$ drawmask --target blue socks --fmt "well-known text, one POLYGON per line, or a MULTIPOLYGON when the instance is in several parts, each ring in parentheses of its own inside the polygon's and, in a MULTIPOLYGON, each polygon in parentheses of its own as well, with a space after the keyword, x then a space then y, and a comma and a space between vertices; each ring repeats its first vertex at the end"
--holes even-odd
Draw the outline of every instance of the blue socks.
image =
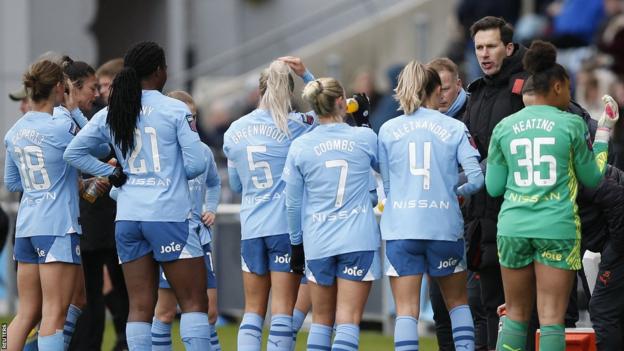
POLYGON ((397 316, 396 318, 394 336, 395 351, 419 351, 418 330, 418 322, 416 318, 409 316, 397 316))
POLYGON ((332 347, 332 350, 337 351, 358 351, 359 343, 359 326, 352 324, 338 324, 336 328, 336 333, 332 347))
POLYGON ((171 328, 172 328, 171 324, 165 323, 154 317, 152 323, 151 327, 151 331, 152 351, 172 351, 171 328))
POLYGON ((238 351, 261 351, 262 330, 262 326, 264 319, 262 316, 254 313, 245 313, 242 320, 239 328, 237 344, 238 346, 238 351))
POLYGON ((310 328, 307 343, 307 350, 331 351, 331 338, 333 330, 333 327, 328 326, 320 324, 313 323, 310 328))
POLYGON ((82 313, 81 309, 70 303, 67 313, 66 320, 64 326, 63 334, 64 340, 64 346, 65 344, 64 350, 68 349, 75 329, 76 323, 79 317, 82 313))
POLYGON ((449 311, 451 321, 453 338, 456 350, 474 351, 475 333, 472 316, 468 305, 460 305, 449 311))
POLYGON ((43 336, 39 335, 38 340, 38 349, 42 351, 57 351, 65 349, 64 332, 58 329, 56 333, 48 336, 43 336))
POLYGON ((221 346, 219 342, 218 334, 217 333, 215 324, 211 324, 209 325, 210 329, 210 334, 211 350, 214 351, 221 351, 221 346))
POLYGON ((210 342, 210 330, 207 313, 197 312, 189 312, 187 313, 182 313, 180 324, 180 334, 186 350, 189 351, 211 351, 210 342))
POLYGON ((296 341, 297 335, 303 324, 307 314, 295 308, 293 311, 292 324, 293 334, 293 338, 292 342, 291 351, 294 351, 296 345, 296 341))
POLYGON ((126 337, 129 351, 152 351, 151 324, 146 322, 128 322, 126 325, 126 337))
POLYGON ((292 316, 281 314, 272 315, 269 334, 267 342, 267 351, 290 351, 292 343, 292 316))

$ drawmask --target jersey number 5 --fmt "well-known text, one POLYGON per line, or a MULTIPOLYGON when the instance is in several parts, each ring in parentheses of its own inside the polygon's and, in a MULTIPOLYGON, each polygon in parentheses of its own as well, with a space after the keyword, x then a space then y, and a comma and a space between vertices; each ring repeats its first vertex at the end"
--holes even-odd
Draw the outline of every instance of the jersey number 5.
POLYGON ((250 173, 251 172, 261 168, 264 172, 266 181, 261 182, 257 176, 252 176, 252 182, 254 186, 258 189, 265 189, 269 188, 273 186, 273 180, 270 165, 267 161, 255 161, 254 163, 253 156, 254 153, 267 153, 267 147, 263 145, 254 145, 252 146, 247 146, 247 157, 249 169, 250 173))
POLYGON ((557 163, 555 157, 551 155, 542 155, 541 150, 541 145, 555 145, 555 137, 537 137, 532 140, 528 138, 513 139, 510 143, 510 150, 512 155, 518 155, 520 146, 524 148, 524 158, 518 159, 518 166, 526 168, 527 178, 522 178, 521 172, 513 172, 514 180, 517 186, 522 187, 528 187, 532 185, 539 186, 551 186, 555 184, 557 179, 556 167, 557 163), (539 171, 534 171, 533 167, 539 166, 544 163, 548 165, 548 178, 542 179, 539 171))

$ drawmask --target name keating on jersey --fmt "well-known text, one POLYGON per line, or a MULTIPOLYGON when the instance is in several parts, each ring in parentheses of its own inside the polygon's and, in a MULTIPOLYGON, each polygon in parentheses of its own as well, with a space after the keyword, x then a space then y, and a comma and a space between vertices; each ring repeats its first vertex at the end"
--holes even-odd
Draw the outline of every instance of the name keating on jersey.
POLYGON ((546 131, 551 132, 555 125, 555 121, 546 120, 539 118, 530 119, 513 124, 512 127, 514 134, 518 134, 527 130, 532 129, 541 129, 546 131))

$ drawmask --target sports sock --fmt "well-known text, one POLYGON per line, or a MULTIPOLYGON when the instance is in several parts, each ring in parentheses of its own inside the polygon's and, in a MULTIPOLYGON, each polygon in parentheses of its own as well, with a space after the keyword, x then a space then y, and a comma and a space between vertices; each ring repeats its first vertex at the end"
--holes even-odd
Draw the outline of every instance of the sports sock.
POLYGON ((418 325, 418 321, 416 318, 409 316, 397 316, 395 323, 394 339, 395 351, 419 351, 418 325))
POLYGON ((307 350, 327 351, 331 350, 331 338, 333 330, 333 327, 328 326, 320 324, 313 323, 310 328, 308 337, 307 342, 307 350))
POLYGON ((290 351, 292 343, 292 316, 281 314, 272 315, 269 335, 267 341, 267 351, 290 351))
POLYGON ((64 344, 65 345, 64 350, 68 349, 75 329, 76 323, 78 319, 82 313, 82 310, 76 306, 72 304, 70 304, 67 312, 66 319, 63 332, 64 344))
POLYGON ((211 349, 213 351, 221 351, 221 347, 218 336, 215 324, 211 324, 209 325, 210 329, 210 333, 211 349))
POLYGON ((261 351, 262 327, 264 319, 262 316, 254 313, 244 313, 239 329, 237 342, 239 351, 261 351))
POLYGON ((496 350, 498 351, 525 350, 526 345, 527 327, 527 322, 520 322, 512 320, 508 317, 504 317, 502 320, 502 328, 499 334, 496 350))
POLYGON ((474 324, 470 310, 468 305, 460 305, 449 311, 452 328, 452 332, 456 351, 462 351, 464 350, 469 351, 474 351, 475 335, 474 324))
POLYGON ((63 350, 65 346, 64 337, 64 331, 58 329, 56 333, 48 336, 43 336, 39 335, 38 340, 38 349, 42 351, 56 351, 63 350))
POLYGON ((293 328, 293 339, 291 349, 291 351, 295 351, 294 350, 296 346, 296 341, 297 335, 303 324, 306 317, 305 313, 295 308, 293 311, 293 322, 292 320, 293 328))
POLYGON ((359 326, 352 324, 338 324, 336 328, 336 334, 333 342, 332 349, 334 351, 358 351, 359 345, 359 326))
POLYGON ((540 350, 557 351, 563 351, 566 349, 565 334, 565 326, 562 324, 557 324, 553 325, 545 325, 540 327, 540 335, 539 346, 540 350))
POLYGON ((172 349, 171 331, 172 325, 169 323, 164 323, 154 316, 151 327, 152 351, 171 351, 172 349))
POLYGON ((180 324, 180 334, 186 350, 189 351, 211 351, 210 336, 210 330, 207 313, 199 312, 188 312, 183 314, 182 312, 180 324))
POLYGON ((128 322, 126 325, 126 337, 129 351, 152 351, 151 328, 151 323, 143 322, 128 322))

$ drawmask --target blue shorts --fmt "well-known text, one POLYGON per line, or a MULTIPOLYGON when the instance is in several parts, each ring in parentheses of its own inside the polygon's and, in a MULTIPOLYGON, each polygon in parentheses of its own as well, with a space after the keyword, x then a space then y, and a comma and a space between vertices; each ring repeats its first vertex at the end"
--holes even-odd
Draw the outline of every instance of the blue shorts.
POLYGON ((181 259, 199 257, 203 256, 203 252, 199 240, 199 236, 195 233, 189 233, 188 221, 182 222, 158 222, 136 221, 117 221, 115 228, 115 236, 118 255, 120 263, 124 263, 132 261, 147 255, 151 253, 156 261, 161 262, 166 262, 181 259))
POLYGON ((385 274, 389 276, 399 276, 420 275, 425 273, 433 277, 439 277, 446 276, 466 270, 464 239, 453 242, 452 241, 430 240, 409 240, 390 240, 386 241, 386 270, 385 274))
POLYGON ((332 256, 325 258, 310 260, 306 260, 306 276, 309 281, 324 286, 330 286, 334 284, 336 277, 347 280, 356 281, 371 281, 381 278, 381 268, 380 259, 378 251, 359 251, 332 256))
MULTIPOLYGON (((205 268, 206 266, 206 275, 207 289, 217 289, 217 282, 212 260, 212 254, 210 244, 203 245, 205 268)), ((159 288, 166 289, 171 289, 170 285, 162 268, 162 266, 159 266, 160 271, 159 288)))
POLYGON ((241 263, 243 272, 253 273, 259 275, 266 275, 269 271, 282 272, 291 272, 290 267, 290 239, 289 234, 280 234, 271 236, 242 240, 241 243, 241 263))
POLYGON ((81 264, 80 248, 79 244, 80 240, 79 234, 75 233, 69 233, 62 236, 39 236, 16 238, 14 246, 14 261, 25 263, 40 264, 58 262, 77 264, 81 264))

